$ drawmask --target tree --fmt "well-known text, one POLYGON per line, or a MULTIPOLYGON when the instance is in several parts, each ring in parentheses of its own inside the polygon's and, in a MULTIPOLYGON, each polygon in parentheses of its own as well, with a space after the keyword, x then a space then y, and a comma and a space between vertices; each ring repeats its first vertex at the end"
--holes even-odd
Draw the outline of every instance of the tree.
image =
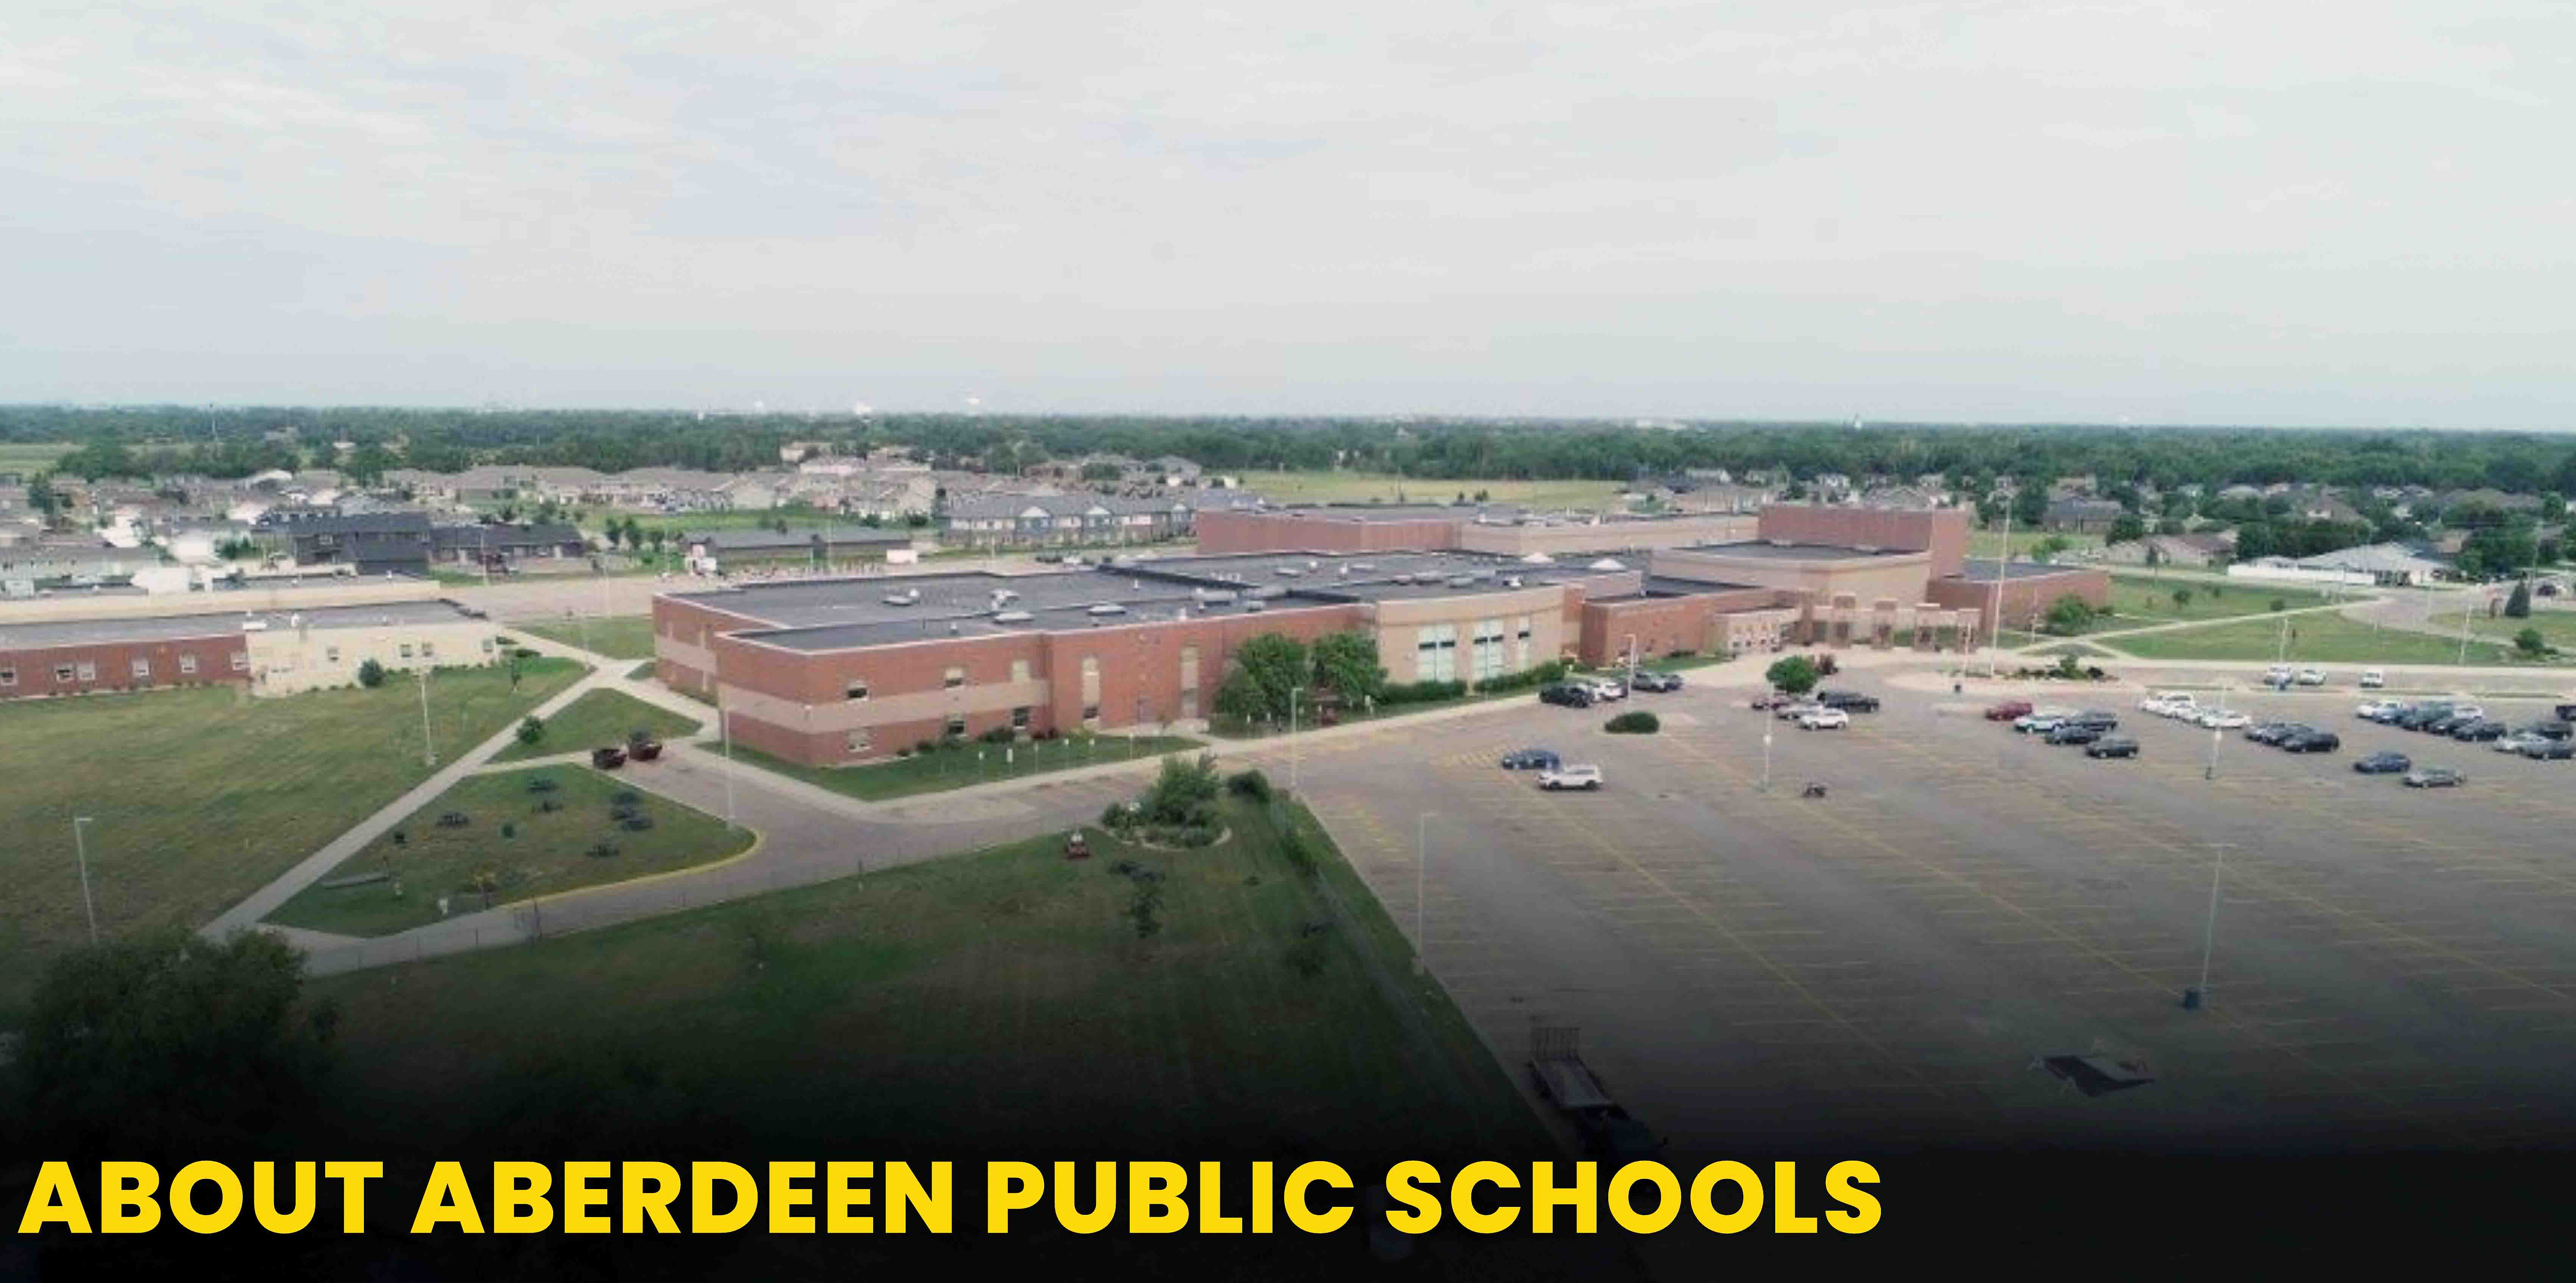
POLYGON ((1315 683, 1334 692, 1348 706, 1376 699, 1383 690, 1388 675, 1380 663, 1376 640, 1369 633, 1354 630, 1330 634, 1317 640, 1312 647, 1312 661, 1315 683))
POLYGON ((1240 671, 1248 674, 1258 693, 1259 720, 1279 720, 1287 715, 1291 691, 1307 685, 1311 672, 1308 651, 1304 644, 1283 634, 1272 632, 1251 637, 1237 650, 1235 658, 1240 671))
POLYGON ((22 1119, 62 1148, 76 1153, 104 1146, 134 1158, 243 1148, 309 1105, 329 1067, 336 1009, 302 1000, 303 957, 277 935, 240 931, 217 943, 179 927, 75 950, 56 958, 39 983, 19 1050, 22 1119))
POLYGON ((363 687, 373 689, 381 686, 386 678, 386 671, 379 661, 371 658, 362 662, 357 673, 358 680, 363 687))
POLYGON ((1227 675, 1213 698, 1212 710, 1218 717, 1246 725, 1263 720, 1266 715, 1266 705, 1261 685, 1248 670, 1238 667, 1227 675))
POLYGON ((1814 661, 1803 655, 1792 655, 1774 662, 1766 671, 1766 678, 1773 688, 1794 695, 1802 695, 1813 689, 1820 677, 1814 661))
POLYGON ((2147 532, 2143 519, 2133 513, 2124 513, 2114 521, 2107 532, 2107 541, 2114 543, 2129 542, 2143 538, 2147 532))
POLYGON ((630 516, 624 522, 625 542, 630 551, 640 546, 644 537, 640 524, 635 518, 630 516))
POLYGON ((2510 594, 2503 610, 2505 617, 2520 619, 2529 617, 2531 608, 2530 604, 2531 596, 2529 580, 2518 581, 2510 594))
POLYGON ((2174 605, 2178 611, 2187 607, 2192 595, 2191 590, 2187 587, 2178 587, 2171 594, 2174 605))
POLYGON ((1164 759, 1155 782, 1140 801, 1144 815, 1150 822, 1168 824, 1187 823, 1201 817, 1207 804, 1218 796, 1220 781, 1213 756, 1205 753, 1188 762, 1176 754, 1164 759))
POLYGON ((1081 481, 1088 483, 1113 483, 1119 481, 1124 473, 1118 464, 1104 461, 1085 464, 1081 469, 1079 475, 1081 481))
POLYGON ((2064 635, 2080 632, 2093 621, 2095 611, 2083 598, 2071 593, 2060 596, 2051 603, 2044 617, 2044 630, 2053 634, 2064 635))
POLYGON ((2525 627, 2517 632, 2514 639, 2517 649, 2526 656, 2536 656, 2548 650, 2546 639, 2536 627, 2525 627))
POLYGON ((622 537, 622 531, 617 521, 612 519, 604 524, 602 533, 603 541, 607 548, 612 550, 617 547, 622 537))
POLYGON ((516 730, 516 738, 521 745, 535 746, 543 739, 545 732, 544 722, 532 714, 523 718, 516 730))

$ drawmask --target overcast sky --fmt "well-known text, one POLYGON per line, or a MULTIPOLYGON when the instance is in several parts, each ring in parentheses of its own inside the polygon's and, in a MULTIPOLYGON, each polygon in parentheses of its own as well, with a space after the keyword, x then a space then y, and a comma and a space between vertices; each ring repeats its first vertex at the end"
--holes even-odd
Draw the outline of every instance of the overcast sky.
POLYGON ((1188 412, 1357 412, 2576 427, 2576 6, 2511 0, 2226 4, 1406 3, 666 5, 640 0, 497 6, 14 1, 0 32, 0 400, 710 406, 1188 412))

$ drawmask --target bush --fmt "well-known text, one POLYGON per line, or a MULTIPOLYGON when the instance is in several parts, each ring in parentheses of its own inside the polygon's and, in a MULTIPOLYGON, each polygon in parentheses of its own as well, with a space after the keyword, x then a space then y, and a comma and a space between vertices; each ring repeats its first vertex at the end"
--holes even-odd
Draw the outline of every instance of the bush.
POLYGON ((1773 688, 1794 695, 1802 695, 1813 689, 1820 674, 1814 662, 1804 656, 1793 655, 1774 662, 1766 671, 1766 679, 1773 688))
POLYGON ((2549 649, 2544 636, 2537 628, 2525 627, 2515 635, 2514 642, 2518 650, 2526 656, 2538 656, 2549 649))
POLYGON ((1256 769, 1248 769, 1228 777, 1226 781, 1227 788, 1234 794, 1259 802, 1266 803, 1271 799, 1272 791, 1270 783, 1262 772, 1256 769))
POLYGON ((2276 597, 2269 602, 2269 611, 2274 612, 2283 612, 2287 607, 2286 598, 2276 597))
POLYGON ((372 689, 382 686, 386 676, 386 671, 379 661, 371 658, 362 662, 357 673, 358 680, 361 686, 372 689))
POLYGON ((991 728, 976 738, 989 744, 1007 744, 1014 741, 1016 734, 1011 727, 1005 725, 991 728))
POLYGON ((1124 802, 1112 802, 1106 806, 1100 818, 1101 826, 1106 829, 1122 832, 1133 820, 1136 814, 1133 804, 1124 802))
POLYGON ((1467 692, 1466 684, 1458 681, 1432 681, 1398 684, 1390 684, 1379 694, 1377 702, 1383 706, 1390 706, 1437 701, 1458 698, 1467 692))
POLYGON ((1562 660, 1549 660, 1522 672, 1474 682, 1473 690, 1478 693, 1489 693, 1528 689, 1561 681, 1568 670, 1568 665, 1562 660))
POLYGON ((927 755, 936 751, 939 746, 936 741, 929 739, 923 739, 914 746, 913 752, 918 755, 927 755))
POLYGON ((521 745, 534 746, 542 740, 545 730, 543 722, 533 714, 523 718, 516 730, 516 738, 521 745))
POLYGON ((585 854, 593 858, 606 858, 616 856, 620 851, 614 843, 603 841, 595 844, 586 850, 585 854))
POLYGON ((436 821, 437 826, 443 828, 457 828, 467 826, 470 822, 470 817, 464 812, 448 812, 440 815, 436 821))
POLYGON ((1213 801, 1220 789, 1213 756, 1202 754, 1191 762, 1176 755, 1164 758, 1159 776, 1141 801, 1145 818, 1157 824, 1189 823, 1205 815, 1207 803, 1213 801))
POLYGON ((500 827, 500 836, 505 839, 514 839, 516 835, 515 823, 505 822, 500 827))
POLYGON ((1616 734, 1650 734, 1658 732, 1660 727, 1659 718, 1651 711, 1635 710, 1615 715, 1605 725, 1605 731, 1616 734))
POLYGON ((530 779, 526 786, 528 792, 541 794, 554 792, 560 787, 557 781, 549 775, 538 775, 530 779))
POLYGON ((645 831, 654 827, 654 822, 649 816, 638 813, 625 816, 619 822, 621 827, 628 831, 645 831))
POLYGON ((540 813, 553 813, 561 810, 563 805, 559 800, 549 797, 541 800, 537 808, 540 813))

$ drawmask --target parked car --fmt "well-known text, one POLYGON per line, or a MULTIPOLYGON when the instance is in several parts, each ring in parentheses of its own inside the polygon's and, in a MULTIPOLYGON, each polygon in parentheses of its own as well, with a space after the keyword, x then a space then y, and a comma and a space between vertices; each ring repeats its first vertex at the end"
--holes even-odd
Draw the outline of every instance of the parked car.
POLYGON ((1593 692, 1588 686, 1567 682, 1544 685, 1539 692, 1539 700, 1544 703, 1577 708, 1589 708, 1596 702, 1593 692))
POLYGON ((2371 774, 2376 773, 2403 773, 2410 770, 2412 763, 2406 755, 2390 751, 2379 751, 2354 759, 2353 770, 2357 773, 2371 774))
POLYGON ((1578 679, 1591 689, 1596 700, 1605 702, 1627 698, 1628 688, 1620 679, 1612 677, 1593 677, 1588 679, 1578 679))
POLYGON ((2139 752, 2139 742, 2131 737, 2119 735, 2103 735, 2083 747, 2086 756, 2092 758, 2106 758, 2113 757, 2136 758, 2139 752))
POLYGON ((2308 730, 2282 740, 2280 746, 2284 751, 2294 753, 2313 753, 2338 751, 2340 744, 2340 738, 2332 732, 2318 730, 2308 730))
POLYGON ((2426 766, 2411 770, 2402 777, 2406 786, 2422 788, 2443 787, 2456 787, 2465 783, 2465 774, 2451 768, 2435 766, 2426 766))
POLYGON ((1983 714, 1986 721, 2012 721, 2033 712, 2033 705, 2027 701, 2019 700, 2008 700, 1989 706, 1983 714))
POLYGON ((2436 701, 2419 703, 2407 706, 2406 710, 2390 719, 2390 724, 2409 730, 2418 730, 2450 713, 2450 705, 2436 701))
POLYGON ((1748 707, 1757 711, 1770 711, 1792 704, 1802 702, 1802 697, 1792 695, 1786 692, 1774 690, 1755 697, 1749 702, 1748 707))
POLYGON ((2105 731, 2115 728, 2118 720, 2115 714, 2104 710, 2082 710, 2066 719, 2066 724, 2081 725, 2105 731))
POLYGON ((2385 686, 2385 675, 2383 670, 2376 668, 2362 670, 2357 683, 2363 689, 2379 689, 2385 686))
POLYGON ((2014 719, 2013 725, 2016 730, 2023 733, 2046 733, 2067 718, 2074 715, 2074 710, 2058 708, 2040 708, 2014 719))
POLYGON ((2265 670, 2263 681, 2268 685, 2280 685, 2288 683, 2294 676, 2294 670, 2286 665, 2273 665, 2265 670))
POLYGON ((1633 689, 1651 692, 1668 692, 1680 690, 1684 683, 1683 678, 1677 673, 1649 671, 1639 671, 1631 683, 1633 689))
POLYGON ((1592 764, 1560 765, 1556 768, 1541 771, 1537 778, 1538 785, 1541 789, 1550 791, 1567 789, 1598 790, 1603 782, 1601 767, 1592 764))
POLYGON ((2298 671, 2294 679, 2296 684, 2304 686, 2323 686, 2328 679, 2323 671, 2313 668, 2303 668, 2298 671))
POLYGON ((1813 712, 1822 711, 1825 706, 1812 700, 1802 700, 1778 706, 1774 710, 1774 715, 1777 720, 1794 722, 1813 712))
POLYGON ((2195 720, 2196 724, 2204 728, 2216 730, 2241 729, 2249 725, 2252 719, 2241 711, 2218 709, 2204 710, 2195 720))
POLYGON ((2565 720, 2551 719, 2531 723, 2528 728, 2533 733, 2547 739, 2558 740, 2567 740, 2576 737, 2576 724, 2565 720))
POLYGON ((2526 744, 2522 751, 2525 757, 2534 760, 2565 760, 2576 759, 2576 740, 2565 738, 2548 738, 2542 737, 2526 744))
POLYGON ((2450 732, 2450 738, 2464 742, 2487 742, 2502 738, 2509 730, 2503 722, 2491 719, 2479 718, 2458 724, 2450 732))
POLYGON ((1820 691, 1816 697, 1818 702, 1829 708, 1850 712, 1877 712, 1881 703, 1877 697, 1857 692, 1836 690, 1820 691))
POLYGON ((627 759, 626 749, 618 746, 606 746, 593 749, 591 757, 592 766, 599 769, 615 769, 623 765, 627 759))
POLYGON ((2186 693, 2164 692, 2152 692, 2141 699, 2138 706, 2140 710, 2167 717, 2186 717, 2197 712, 2196 697, 2186 693))
POLYGON ((2489 746, 2492 751, 2507 753, 2523 753, 2528 746, 2550 743, 2548 739, 2527 731, 2512 731, 2492 739, 2489 746))
POLYGON ((2427 733, 2448 737, 2463 727, 2471 725, 2482 719, 2474 715, 2459 713, 2450 713, 2437 718, 2417 728, 2427 733))
POLYGON ((1501 758, 1499 765, 1506 770, 1551 770, 1561 766, 1561 760, 1555 752, 1542 748, 1526 748, 1508 754, 1501 758))
POLYGON ((1796 723, 1804 730, 1845 729, 1850 725, 1850 714, 1841 708, 1820 707, 1801 716, 1796 723))
POLYGON ((2292 735, 2311 729, 2301 724, 2278 721, 2264 721, 2256 723, 2244 731, 2244 737, 2257 743, 2275 745, 2292 735))
POLYGON ((2051 729, 2045 736, 2045 742, 2052 745, 2089 745, 2100 740, 2106 733, 2105 728, 2090 723, 2068 720, 2051 729))

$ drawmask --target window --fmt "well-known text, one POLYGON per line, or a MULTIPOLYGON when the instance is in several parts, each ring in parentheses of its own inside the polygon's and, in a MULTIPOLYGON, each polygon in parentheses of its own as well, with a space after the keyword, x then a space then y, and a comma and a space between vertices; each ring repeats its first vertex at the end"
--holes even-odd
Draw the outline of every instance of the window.
POLYGON ((1530 616, 1519 616, 1516 621, 1516 670, 1527 670, 1531 664, 1531 644, 1532 632, 1530 616))
POLYGON ((946 719, 945 734, 952 736, 963 736, 967 729, 967 722, 964 714, 952 714, 946 719))
POLYGON ((75 671, 73 665, 63 664, 55 666, 54 673, 55 680, 59 683, 67 683, 73 680, 75 671))
POLYGON ((1505 672, 1504 653, 1504 635, 1501 620, 1476 621, 1473 644, 1472 661, 1474 679, 1480 681, 1500 677, 1505 672))
POLYGON ((1416 681, 1457 681, 1456 665, 1457 626, 1452 624, 1423 627, 1417 635, 1416 681))
POLYGON ((94 681, 96 677, 96 670, 94 662, 82 662, 77 665, 79 681, 94 681))
POLYGON ((1030 724, 1031 709, 1026 706, 1018 706, 1011 710, 1011 725, 1014 730, 1027 730, 1030 724))
POLYGON ((246 671, 250 668, 246 652, 237 651, 230 654, 230 667, 235 671, 246 671))
POLYGON ((0 668, 0 687, 14 687, 17 683, 17 673, 13 666, 5 668, 0 668))
POLYGON ((405 659, 409 659, 413 657, 413 649, 410 643, 404 643, 399 646, 399 657, 405 659))
POLYGON ((1099 704, 1094 703, 1085 705, 1082 711, 1081 718, 1086 725, 1096 725, 1100 716, 1099 704))
POLYGON ((136 658, 131 661, 131 673, 134 678, 141 679, 148 679, 151 674, 151 666, 149 660, 145 658, 136 658))
POLYGON ((194 653, 181 654, 178 661, 179 671, 183 674, 195 674, 198 670, 198 659, 194 653))
POLYGON ((487 654, 492 653, 495 649, 495 643, 493 639, 488 637, 481 640, 480 649, 487 654))
POLYGON ((420 643, 419 650, 420 656, 424 659, 434 658, 434 643, 425 641, 420 643))
POLYGON ((854 679, 848 683, 845 689, 845 697, 851 701, 862 701, 868 698, 869 692, 868 683, 863 679, 854 679))
POLYGON ((1022 659, 1012 661, 1011 668, 1011 681, 1015 683, 1023 683, 1030 680, 1030 668, 1029 661, 1022 659))
POLYGON ((340 661, 340 649, 335 646, 326 646, 326 662, 337 665, 340 661))
POLYGON ((864 728, 850 732, 847 739, 847 750, 853 754, 864 753, 870 749, 870 733, 864 728))
POLYGON ((943 676, 943 685, 947 688, 954 688, 961 687, 966 684, 966 673, 964 667, 952 667, 946 669, 943 676))

